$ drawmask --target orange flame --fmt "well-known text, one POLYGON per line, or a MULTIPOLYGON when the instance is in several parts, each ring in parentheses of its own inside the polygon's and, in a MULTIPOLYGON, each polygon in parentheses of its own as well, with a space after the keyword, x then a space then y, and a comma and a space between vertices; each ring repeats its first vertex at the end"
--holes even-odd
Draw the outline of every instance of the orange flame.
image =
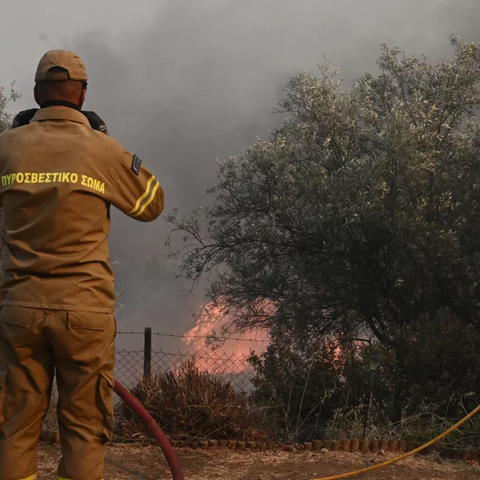
MULTIPOLYGON (((201 357, 206 357, 211 356, 212 348, 206 341, 208 337, 217 337, 223 328, 231 319, 223 313, 222 308, 209 303, 202 308, 197 318, 196 325, 185 334, 184 342, 189 351, 201 357)), ((266 348, 268 344, 268 334, 265 330, 260 332, 243 334, 241 333, 235 334, 235 340, 228 340, 228 337, 222 344, 218 353, 220 359, 228 360, 230 373, 239 373, 245 370, 248 366, 246 360, 254 350, 257 354, 263 352, 266 348)), ((218 363, 214 368, 205 363, 205 370, 216 373, 218 363)))

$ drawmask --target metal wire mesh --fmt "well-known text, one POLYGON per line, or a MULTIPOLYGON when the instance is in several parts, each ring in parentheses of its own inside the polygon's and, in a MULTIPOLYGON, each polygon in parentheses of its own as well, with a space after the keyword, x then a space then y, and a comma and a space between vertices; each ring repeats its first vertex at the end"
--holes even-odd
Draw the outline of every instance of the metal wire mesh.
POLYGON ((137 384, 142 379, 144 364, 144 351, 136 351, 120 350, 122 351, 117 351, 116 356, 115 375, 119 382, 123 384, 127 388, 131 388, 137 384))
MULTIPOLYGON (((183 364, 188 361, 194 361, 199 370, 220 378, 231 383, 234 388, 239 391, 248 392, 252 389, 252 379, 254 375, 254 370, 248 362, 247 357, 214 352, 195 354, 178 352, 172 353, 161 351, 153 351, 151 357, 151 376, 178 371, 183 364)), ((116 364, 116 378, 124 385, 129 388, 137 384, 142 378, 144 374, 144 365, 145 351, 117 351, 116 364)))

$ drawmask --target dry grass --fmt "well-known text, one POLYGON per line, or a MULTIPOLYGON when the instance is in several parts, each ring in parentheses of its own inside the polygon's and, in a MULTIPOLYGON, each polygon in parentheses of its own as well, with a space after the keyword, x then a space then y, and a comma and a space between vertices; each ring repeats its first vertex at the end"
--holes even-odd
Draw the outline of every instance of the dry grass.
MULTIPOLYGON (((179 440, 197 438, 227 438, 244 439, 255 438, 262 434, 254 427, 258 424, 258 411, 249 404, 247 397, 235 391, 231 384, 197 368, 194 361, 186 361, 176 372, 169 372, 140 383, 132 392, 160 425, 166 434, 179 440)), ((122 405, 117 411, 116 436, 122 438, 144 438, 148 435, 138 418, 129 408, 122 405)))
POLYGON ((58 394, 55 388, 52 394, 49 409, 43 423, 43 428, 48 431, 58 431, 57 408, 58 394))
MULTIPOLYGON (((179 449, 178 453, 186 478, 192 480, 308 480, 351 471, 364 467, 368 458, 362 455, 341 452, 324 455, 312 452, 290 453, 275 451, 263 453, 233 452, 226 450, 211 450, 203 451, 187 449, 179 449)), ((171 478, 160 449, 155 447, 117 445, 108 447, 105 477, 112 480, 154 480, 171 478)), ((480 476, 480 467, 462 462, 447 461, 439 463, 432 458, 414 457, 377 471, 361 476, 366 480, 478 480, 480 476)), ((54 480, 56 465, 60 454, 58 448, 42 446, 40 457, 40 480, 54 480)), ((394 455, 387 454, 387 459, 394 455)))

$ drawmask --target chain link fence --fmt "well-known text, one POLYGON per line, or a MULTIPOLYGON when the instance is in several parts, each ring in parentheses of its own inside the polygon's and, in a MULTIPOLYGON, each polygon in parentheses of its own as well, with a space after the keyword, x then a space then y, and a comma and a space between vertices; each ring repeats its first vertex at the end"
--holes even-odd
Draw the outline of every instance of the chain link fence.
POLYGON ((151 328, 146 328, 144 332, 119 332, 119 335, 141 335, 144 339, 143 349, 137 350, 127 349, 117 350, 116 359, 116 377, 126 388, 131 388, 144 378, 150 378, 170 372, 175 373, 188 362, 193 362, 200 372, 206 372, 213 376, 228 382, 239 392, 248 393, 253 389, 252 380, 255 375, 254 369, 248 361, 248 356, 233 354, 229 354, 219 351, 213 351, 192 353, 179 351, 175 352, 167 352, 161 349, 156 350, 152 348, 152 336, 159 334, 152 333, 151 328))
POLYGON ((193 361, 198 369, 228 382, 239 392, 249 393, 252 389, 252 380, 255 373, 246 356, 230 355, 213 351, 206 354, 195 354, 179 352, 171 353, 160 351, 152 351, 150 358, 144 350, 136 351, 122 350, 117 352, 116 361, 116 377, 126 388, 132 388, 144 377, 164 374, 168 372, 177 372, 186 362, 193 361))

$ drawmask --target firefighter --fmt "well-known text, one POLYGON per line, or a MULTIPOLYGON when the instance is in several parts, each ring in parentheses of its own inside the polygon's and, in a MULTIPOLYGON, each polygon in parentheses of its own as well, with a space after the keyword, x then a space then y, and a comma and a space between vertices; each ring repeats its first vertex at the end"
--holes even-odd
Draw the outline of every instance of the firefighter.
POLYGON ((144 222, 154 221, 163 210, 164 196, 158 181, 137 156, 124 149, 116 140, 93 128, 81 110, 87 91, 87 73, 82 59, 70 51, 54 50, 46 53, 40 61, 35 76, 34 98, 40 107, 29 123, 0 135, 0 202, 4 215, 4 242, 7 249, 1 286, 0 319, 0 350, 8 368, 0 389, 0 480, 33 480, 37 475, 36 457, 42 422, 48 408, 54 375, 58 386, 58 415, 62 456, 58 470, 58 479, 81 480, 102 480, 104 467, 104 448, 112 434, 115 320, 113 316, 115 301, 107 238, 110 228, 110 205, 114 206, 132 218, 144 222))

